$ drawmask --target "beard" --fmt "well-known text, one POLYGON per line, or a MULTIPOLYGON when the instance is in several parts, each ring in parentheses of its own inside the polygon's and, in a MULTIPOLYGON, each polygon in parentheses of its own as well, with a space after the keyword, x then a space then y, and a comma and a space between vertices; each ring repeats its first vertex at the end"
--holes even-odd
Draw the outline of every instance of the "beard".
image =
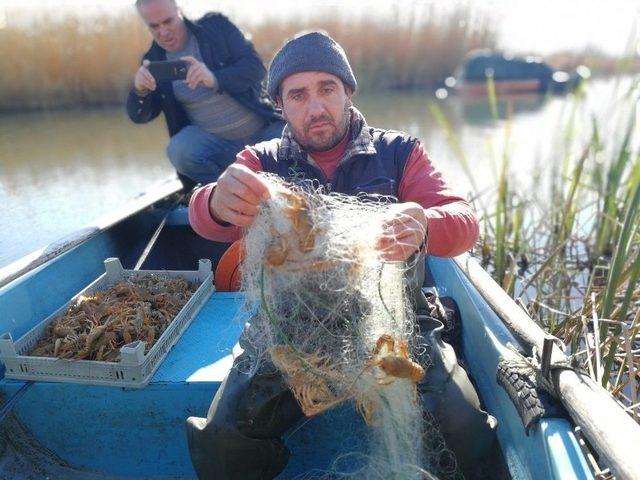
POLYGON ((352 104, 348 101, 346 102, 340 118, 336 121, 328 114, 324 114, 310 119, 301 129, 294 127, 285 116, 286 120, 295 140, 299 143, 301 147, 307 151, 320 152, 329 150, 336 146, 344 137, 349 128, 351 115, 350 108, 352 104), (315 126, 320 124, 327 124, 322 132, 312 132, 311 129, 315 126))

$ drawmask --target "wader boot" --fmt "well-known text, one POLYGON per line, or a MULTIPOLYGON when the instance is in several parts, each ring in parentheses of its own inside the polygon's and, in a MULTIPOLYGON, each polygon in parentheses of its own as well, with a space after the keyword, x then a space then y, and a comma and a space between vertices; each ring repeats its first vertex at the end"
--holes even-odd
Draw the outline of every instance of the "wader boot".
POLYGON ((207 418, 191 417, 187 420, 187 431, 188 445, 192 463, 199 479, 216 480, 271 480, 286 467, 290 452, 281 439, 282 435, 296 424, 304 415, 277 369, 269 361, 263 361, 256 373, 246 371, 251 363, 253 351, 247 340, 245 328, 239 343, 246 351, 235 360, 230 373, 217 392, 209 409, 207 418))
POLYGON ((425 353, 429 359, 423 361, 430 362, 424 378, 418 385, 418 390, 423 406, 435 419, 448 448, 455 454, 458 467, 467 480, 475 479, 475 470, 491 452, 495 439, 495 430, 496 420, 481 409, 479 398, 465 371, 457 362, 453 348, 441 339, 442 323, 432 317, 418 316, 417 320, 421 334, 425 340, 425 353))
POLYGON ((418 390, 424 409, 434 417, 448 448, 455 454, 459 470, 467 480, 476 478, 476 469, 491 453, 496 441, 496 419, 481 409, 479 398, 466 372, 458 363, 453 347, 441 339, 443 327, 442 321, 422 313, 432 311, 421 289, 422 281, 425 276, 425 261, 422 255, 407 273, 410 298, 414 298, 417 315, 416 320, 420 337, 419 346, 424 352, 417 361, 425 367, 425 377, 418 385, 418 390))
MULTIPOLYGON (((244 352, 235 362, 228 376, 216 394, 209 410, 207 418, 190 417, 187 421, 188 442, 192 463, 200 479, 215 480, 266 480, 274 478, 286 467, 290 452, 280 438, 305 416, 280 374, 270 362, 264 360, 256 373, 245 372, 255 354, 248 339, 250 330, 246 328, 239 340, 244 352)), ((417 360, 427 366, 425 379, 417 386, 424 409, 434 417, 449 449, 455 454, 461 471, 468 480, 474 479, 474 465, 489 453, 495 438, 493 418, 481 409, 478 397, 464 370, 459 366, 453 349, 440 338, 442 324, 432 317, 418 314, 417 320, 421 338, 418 342, 428 356, 417 360)), ((418 312, 425 311, 428 306, 420 288, 424 277, 424 259, 420 259, 408 273, 410 290, 418 312)))

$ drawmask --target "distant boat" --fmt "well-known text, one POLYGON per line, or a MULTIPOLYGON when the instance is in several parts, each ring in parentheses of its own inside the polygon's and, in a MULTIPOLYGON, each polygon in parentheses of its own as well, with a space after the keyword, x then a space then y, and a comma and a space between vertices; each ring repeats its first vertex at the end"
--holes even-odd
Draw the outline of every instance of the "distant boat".
POLYGON ((585 79, 591 75, 587 67, 581 66, 571 73, 554 69, 538 57, 519 57, 485 50, 470 53, 458 69, 454 77, 449 77, 445 82, 448 87, 453 88, 460 93, 470 95, 487 95, 488 79, 492 78, 496 94, 533 93, 565 93, 573 90, 585 79))

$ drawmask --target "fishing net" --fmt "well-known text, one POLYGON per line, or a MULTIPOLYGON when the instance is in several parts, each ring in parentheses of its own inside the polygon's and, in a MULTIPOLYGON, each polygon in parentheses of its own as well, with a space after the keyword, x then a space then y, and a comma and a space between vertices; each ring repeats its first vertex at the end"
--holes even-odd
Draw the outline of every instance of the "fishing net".
POLYGON ((262 362, 272 362, 282 374, 306 415, 316 415, 346 400, 352 401, 372 431, 368 465, 354 475, 360 478, 434 478, 453 478, 455 464, 432 420, 420 407, 416 384, 423 378, 428 359, 424 346, 419 344, 413 309, 407 299, 404 277, 407 266, 404 262, 383 262, 375 240, 384 236, 390 209, 395 208, 383 197, 365 199, 334 194, 326 195, 308 186, 292 186, 273 176, 267 176, 272 198, 265 202, 246 236, 242 283, 251 317, 250 341, 257 354, 251 368, 258 370, 262 362), (413 360, 420 357, 420 364, 413 360))

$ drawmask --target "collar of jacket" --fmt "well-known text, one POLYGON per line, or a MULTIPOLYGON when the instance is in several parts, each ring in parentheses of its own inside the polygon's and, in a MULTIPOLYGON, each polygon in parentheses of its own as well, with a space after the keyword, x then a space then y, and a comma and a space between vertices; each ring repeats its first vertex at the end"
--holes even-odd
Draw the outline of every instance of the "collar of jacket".
MULTIPOLYGON (((350 123, 349 132, 350 138, 342 158, 338 164, 342 164, 353 158, 360 155, 375 155, 376 153, 371 132, 363 115, 355 107, 350 106, 350 123)), ((295 140, 291 131, 287 123, 284 128, 281 142, 278 152, 279 159, 294 162, 306 162, 315 164, 309 156, 307 151, 295 140)))

